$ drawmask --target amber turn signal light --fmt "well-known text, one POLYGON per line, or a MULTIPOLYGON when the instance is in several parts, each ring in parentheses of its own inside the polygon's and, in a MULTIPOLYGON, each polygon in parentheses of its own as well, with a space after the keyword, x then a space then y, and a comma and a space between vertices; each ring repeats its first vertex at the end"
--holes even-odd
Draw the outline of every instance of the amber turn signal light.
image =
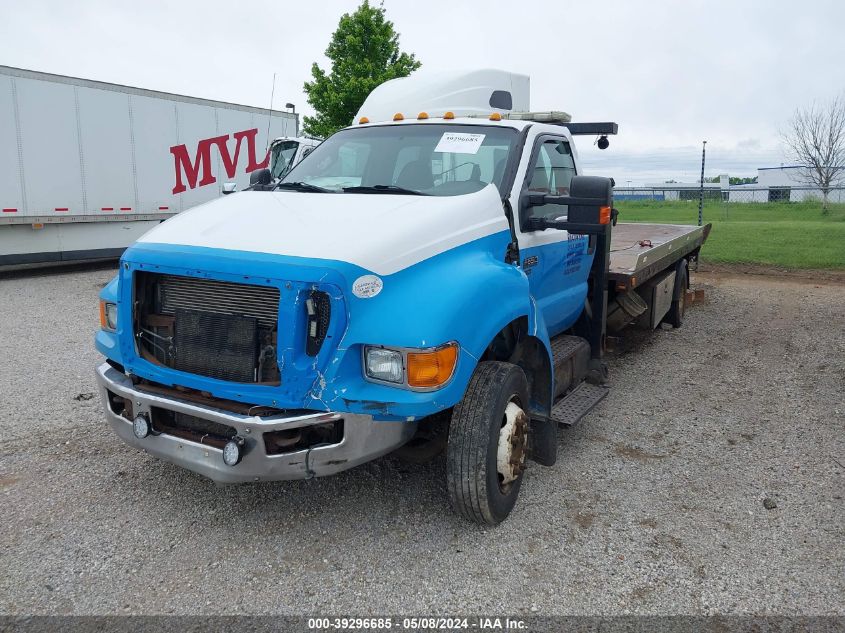
POLYGON ((599 223, 605 225, 610 224, 611 220, 611 207, 607 206, 602 206, 599 211, 599 223))
POLYGON ((428 352, 413 352, 407 354, 407 382, 410 387, 423 388, 437 388, 449 381, 454 372, 458 354, 458 346, 453 342, 438 349, 428 352))

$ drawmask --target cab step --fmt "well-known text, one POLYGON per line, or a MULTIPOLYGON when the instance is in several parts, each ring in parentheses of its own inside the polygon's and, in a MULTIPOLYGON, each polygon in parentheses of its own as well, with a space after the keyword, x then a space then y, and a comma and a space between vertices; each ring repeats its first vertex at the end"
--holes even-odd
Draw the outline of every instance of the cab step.
POLYGON ((596 385, 583 381, 579 386, 553 405, 550 417, 562 426, 571 426, 575 424, 589 412, 610 392, 608 387, 596 385))

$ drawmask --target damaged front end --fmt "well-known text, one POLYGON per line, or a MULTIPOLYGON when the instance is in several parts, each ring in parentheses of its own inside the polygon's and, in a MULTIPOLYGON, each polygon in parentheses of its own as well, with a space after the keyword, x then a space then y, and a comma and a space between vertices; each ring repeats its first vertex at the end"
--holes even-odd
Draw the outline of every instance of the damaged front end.
POLYGON ((372 412, 350 411, 334 386, 346 351, 342 344, 349 314, 343 292, 348 281, 337 269, 300 261, 266 261, 252 253, 250 258, 227 252, 203 253, 137 246, 128 250, 121 262, 119 281, 103 290, 119 307, 116 328, 98 333, 97 345, 109 360, 96 370, 108 421, 120 437, 133 446, 223 483, 302 478, 332 474, 383 455, 401 446, 415 434, 416 423, 372 412))
POLYGON ((300 479, 334 474, 389 453, 412 438, 417 425, 404 422, 375 421, 372 416, 346 413, 270 409, 205 397, 192 391, 166 389, 127 375, 109 363, 104 363, 96 370, 102 400, 106 406, 106 416, 114 431, 127 443, 160 458, 208 477, 219 483, 238 483, 256 481, 300 479), (237 444, 238 456, 234 463, 225 459, 228 444, 237 444), (140 438, 135 430, 140 427, 148 431, 140 438), (138 420, 143 421, 143 426, 134 424, 138 420))
POLYGON ((346 327, 347 317, 341 278, 332 279, 326 271, 293 266, 267 265, 238 261, 239 274, 231 274, 218 255, 213 262, 201 257, 179 257, 135 248, 128 251, 122 262, 120 276, 120 302, 132 308, 120 312, 117 336, 121 351, 119 361, 129 374, 160 386, 190 389, 222 399, 281 409, 330 409, 319 401, 325 374, 335 357, 346 327))

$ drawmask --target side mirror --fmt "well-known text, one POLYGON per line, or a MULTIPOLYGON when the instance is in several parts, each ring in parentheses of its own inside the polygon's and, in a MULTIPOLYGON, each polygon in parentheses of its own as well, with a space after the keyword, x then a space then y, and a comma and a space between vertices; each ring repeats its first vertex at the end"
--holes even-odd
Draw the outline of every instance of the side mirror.
POLYGON ((269 169, 265 168, 265 169, 256 170, 250 173, 250 185, 268 185, 271 181, 271 173, 269 169))
POLYGON ((588 176, 574 176, 571 181, 568 196, 560 196, 544 194, 528 194, 527 199, 527 207, 551 204, 568 205, 567 221, 551 220, 541 217, 528 217, 525 225, 528 230, 543 230, 547 228, 553 228, 567 230, 573 233, 592 234, 600 229, 604 230, 604 225, 615 224, 615 214, 613 208, 613 187, 611 178, 588 176))
POLYGON ((227 195, 235 192, 237 184, 234 182, 230 182, 222 184, 222 194, 227 195))
POLYGON ((613 195, 612 182, 610 178, 593 176, 573 176, 570 186, 570 197, 578 199, 590 199, 596 201, 588 205, 574 203, 569 206, 568 215, 568 221, 574 223, 597 224, 606 224, 607 220, 601 216, 601 208, 613 208, 613 195))

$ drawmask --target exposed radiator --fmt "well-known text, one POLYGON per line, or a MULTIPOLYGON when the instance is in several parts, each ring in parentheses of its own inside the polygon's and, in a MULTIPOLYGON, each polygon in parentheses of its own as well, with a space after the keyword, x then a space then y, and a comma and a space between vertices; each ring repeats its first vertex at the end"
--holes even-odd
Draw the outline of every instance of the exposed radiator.
POLYGON ((261 328, 275 330, 278 317, 279 289, 274 287, 247 285, 221 281, 166 275, 158 275, 159 303, 160 313, 174 315, 179 308, 209 312, 252 317, 256 318, 261 328))
POLYGON ((280 291, 275 287, 250 285, 220 281, 143 272, 136 275, 137 335, 141 343, 142 353, 163 365, 187 372, 235 382, 255 382, 278 384, 280 377, 276 356, 280 291))

